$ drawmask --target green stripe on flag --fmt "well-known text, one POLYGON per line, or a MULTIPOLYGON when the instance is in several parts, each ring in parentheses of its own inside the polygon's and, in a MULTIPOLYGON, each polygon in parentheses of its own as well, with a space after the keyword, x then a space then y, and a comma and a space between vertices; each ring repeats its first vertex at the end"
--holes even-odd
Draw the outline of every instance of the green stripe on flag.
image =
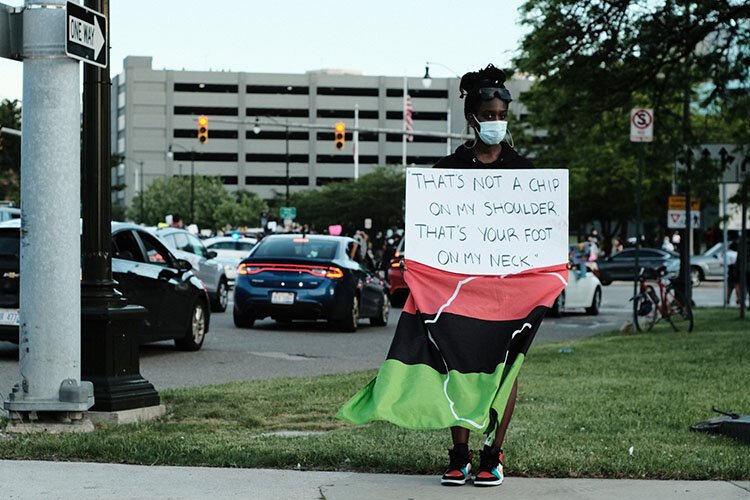
POLYGON ((424 364, 410 365, 391 359, 385 361, 374 379, 343 406, 335 416, 339 418, 359 425, 375 420, 385 420, 402 427, 416 429, 435 429, 459 426, 474 430, 488 432, 492 430, 487 428, 490 423, 490 408, 494 408, 498 415, 502 415, 515 379, 525 358, 523 354, 519 354, 512 366, 507 369, 501 364, 494 373, 463 373, 452 371, 445 375, 424 364))

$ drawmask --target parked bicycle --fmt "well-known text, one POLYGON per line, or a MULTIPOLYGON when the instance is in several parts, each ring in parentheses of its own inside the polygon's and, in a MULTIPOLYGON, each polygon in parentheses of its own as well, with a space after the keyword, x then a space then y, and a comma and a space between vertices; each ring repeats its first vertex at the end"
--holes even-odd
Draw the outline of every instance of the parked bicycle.
POLYGON ((635 300, 634 315, 634 323, 638 331, 651 331, 654 325, 663 319, 669 322, 674 331, 684 331, 691 332, 693 328, 693 318, 692 309, 689 301, 685 299, 684 292, 674 285, 666 274, 666 267, 663 266, 657 269, 649 269, 641 268, 639 275, 639 293, 630 300, 635 300))

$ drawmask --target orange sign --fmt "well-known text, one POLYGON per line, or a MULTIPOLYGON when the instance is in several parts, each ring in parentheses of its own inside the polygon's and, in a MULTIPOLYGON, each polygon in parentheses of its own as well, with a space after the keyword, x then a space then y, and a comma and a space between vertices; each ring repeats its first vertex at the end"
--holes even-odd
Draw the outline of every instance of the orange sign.
MULTIPOLYGON (((668 210, 672 211, 677 210, 685 211, 686 207, 686 203, 685 196, 669 196, 668 205, 668 210)), ((691 211, 700 211, 700 202, 695 199, 691 199, 691 211)))

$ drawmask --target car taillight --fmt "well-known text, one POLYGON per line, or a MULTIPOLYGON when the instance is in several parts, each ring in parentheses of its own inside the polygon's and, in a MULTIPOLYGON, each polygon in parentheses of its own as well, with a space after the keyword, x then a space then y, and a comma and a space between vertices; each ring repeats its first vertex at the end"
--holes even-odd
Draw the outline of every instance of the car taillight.
POLYGON ((307 273, 317 277, 336 279, 344 277, 343 270, 337 267, 315 267, 292 264, 253 264, 241 263, 237 271, 239 275, 251 275, 266 271, 274 272, 307 273))
POLYGON ((399 260, 395 260, 391 262, 391 267, 394 268, 400 268, 401 266, 401 261, 399 260))
POLYGON ((241 263, 237 270, 238 274, 242 275, 255 274, 261 272, 264 268, 259 266, 254 266, 247 264, 241 263))
POLYGON ((334 279, 342 278, 344 275, 342 269, 341 269, 337 267, 329 267, 327 271, 326 277, 334 279))

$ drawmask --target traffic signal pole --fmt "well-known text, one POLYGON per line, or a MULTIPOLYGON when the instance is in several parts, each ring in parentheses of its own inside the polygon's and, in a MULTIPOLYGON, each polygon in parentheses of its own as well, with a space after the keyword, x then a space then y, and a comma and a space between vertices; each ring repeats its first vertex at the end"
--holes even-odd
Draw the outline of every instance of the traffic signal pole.
POLYGON ((4 403, 13 423, 38 422, 48 418, 53 423, 85 422, 82 413, 94 404, 93 384, 81 380, 80 356, 81 352, 80 283, 80 118, 79 63, 65 54, 66 12, 64 0, 26 0, 23 16, 23 99, 21 183, 22 214, 21 218, 19 364, 21 378, 4 403))

